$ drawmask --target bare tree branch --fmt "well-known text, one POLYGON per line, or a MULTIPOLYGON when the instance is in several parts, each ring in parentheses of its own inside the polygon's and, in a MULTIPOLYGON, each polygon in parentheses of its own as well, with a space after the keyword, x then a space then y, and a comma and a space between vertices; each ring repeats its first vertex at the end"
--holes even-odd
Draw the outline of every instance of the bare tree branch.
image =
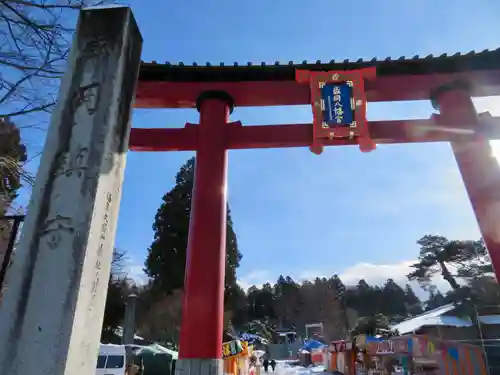
POLYGON ((65 64, 79 10, 85 6, 98 5, 114 1, 73 0, 50 2, 43 0, 0 0, 0 117, 15 117, 45 111, 50 111, 54 104, 60 78, 65 68, 65 64))
POLYGON ((12 112, 8 114, 0 114, 0 118, 3 117, 10 117, 10 118, 18 116, 24 115, 35 112, 45 111, 52 107, 55 103, 56 102, 51 102, 46 104, 38 106, 39 107, 25 108, 16 112, 12 112))
POLYGON ((62 8, 79 9, 80 7, 79 5, 71 4, 64 5, 44 4, 37 4, 29 1, 15 0, 11 0, 10 3, 13 3, 29 7, 35 7, 41 9, 51 9, 62 8))

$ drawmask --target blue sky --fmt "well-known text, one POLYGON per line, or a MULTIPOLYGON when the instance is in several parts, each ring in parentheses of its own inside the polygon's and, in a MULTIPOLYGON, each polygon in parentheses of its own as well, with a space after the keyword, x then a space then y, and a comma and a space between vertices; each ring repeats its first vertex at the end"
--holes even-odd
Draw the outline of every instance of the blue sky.
MULTIPOLYGON (((289 274, 298 279, 319 275, 341 274, 349 283, 363 277, 374 283, 390 277, 403 281, 408 265, 419 253, 414 242, 427 232, 439 233, 454 238, 475 238, 480 235, 448 145, 444 144, 411 145, 381 146, 373 153, 363 154, 355 147, 328 148, 321 156, 313 155, 306 149, 281 149, 233 151, 229 153, 229 201, 243 259, 238 273, 243 285, 273 281, 281 274, 289 274), (345 198, 338 198, 343 191, 345 198)), ((245 1, 213 0, 182 1, 136 0, 130 2, 144 39, 143 60, 163 62, 260 62, 344 59, 379 58, 463 52, 500 47, 500 2, 493 0, 476 0, 474 7, 466 0, 433 0, 403 1, 389 0, 340 2, 336 1, 260 0, 245 1), (355 29, 348 24, 354 19, 363 27, 355 29)), ((152 239, 152 223, 163 194, 173 186, 175 173, 192 153, 129 153, 116 245, 129 253, 132 274, 137 274, 152 239)), ((299 123, 312 121, 309 106, 299 107, 237 108, 231 118, 249 124, 299 123)), ((427 118, 433 110, 428 102, 371 103, 367 109, 369 120, 427 118)), ((182 127, 186 121, 198 122, 196 110, 135 110, 133 118, 134 127, 182 127)), ((478 102, 478 109, 498 112, 499 98, 488 98, 478 102)))

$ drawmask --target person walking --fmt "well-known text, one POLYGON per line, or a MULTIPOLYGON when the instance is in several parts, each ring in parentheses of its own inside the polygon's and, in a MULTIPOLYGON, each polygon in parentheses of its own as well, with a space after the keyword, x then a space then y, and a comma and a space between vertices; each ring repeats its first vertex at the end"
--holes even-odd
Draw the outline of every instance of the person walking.
POLYGON ((276 362, 273 358, 270 362, 270 366, 271 366, 273 373, 275 370, 276 366, 276 362))
POLYGON ((264 370, 267 374, 269 366, 269 362, 268 358, 265 358, 263 362, 263 363, 264 370))

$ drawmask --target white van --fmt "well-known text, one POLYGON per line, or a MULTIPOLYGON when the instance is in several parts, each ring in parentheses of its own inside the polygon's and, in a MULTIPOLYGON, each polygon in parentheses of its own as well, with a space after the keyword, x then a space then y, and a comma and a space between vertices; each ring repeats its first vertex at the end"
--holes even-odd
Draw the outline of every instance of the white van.
POLYGON ((121 345, 107 344, 101 344, 100 348, 97 362, 96 375, 124 375, 126 367, 126 351, 125 346, 121 345))

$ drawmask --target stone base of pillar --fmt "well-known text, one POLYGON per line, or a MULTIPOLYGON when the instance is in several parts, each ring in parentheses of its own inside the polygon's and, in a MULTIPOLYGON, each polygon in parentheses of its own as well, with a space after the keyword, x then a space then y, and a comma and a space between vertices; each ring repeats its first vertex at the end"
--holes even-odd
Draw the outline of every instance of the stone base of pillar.
POLYGON ((223 375, 223 359, 178 359, 176 363, 175 375, 223 375))

